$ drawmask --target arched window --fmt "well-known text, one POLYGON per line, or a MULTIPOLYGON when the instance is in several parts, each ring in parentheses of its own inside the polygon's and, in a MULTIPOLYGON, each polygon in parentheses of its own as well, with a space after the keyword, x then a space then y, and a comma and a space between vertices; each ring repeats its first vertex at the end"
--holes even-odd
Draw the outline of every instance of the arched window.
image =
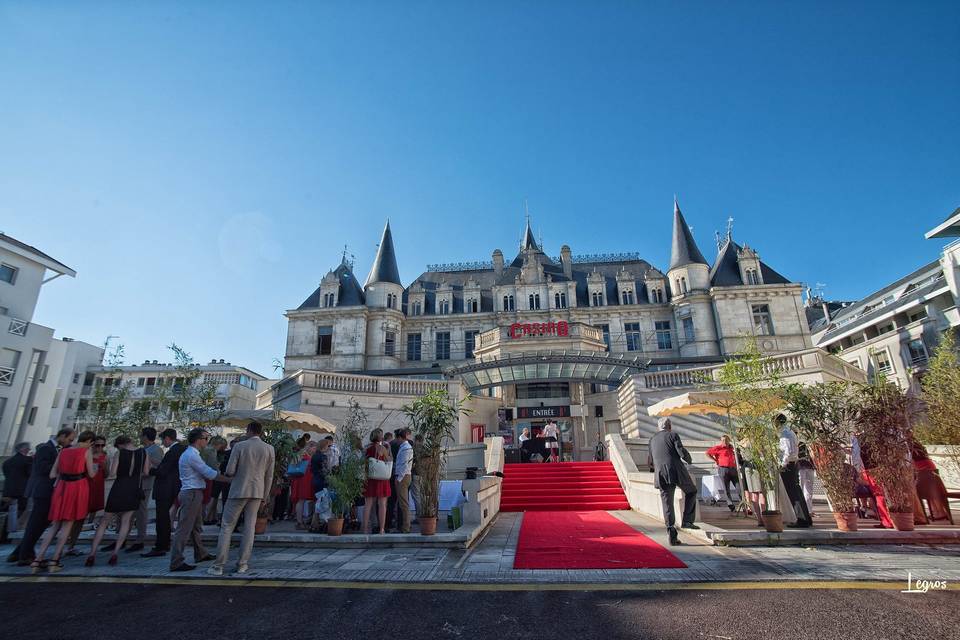
POLYGON ((684 295, 688 292, 686 278, 682 276, 681 281, 681 290, 684 295))

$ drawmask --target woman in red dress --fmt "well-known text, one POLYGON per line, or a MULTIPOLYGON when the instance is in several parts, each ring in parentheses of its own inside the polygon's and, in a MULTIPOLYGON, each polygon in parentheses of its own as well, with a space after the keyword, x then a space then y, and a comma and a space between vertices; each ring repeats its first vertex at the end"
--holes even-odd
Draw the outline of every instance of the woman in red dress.
MULTIPOLYGON (((364 491, 365 501, 362 518, 362 526, 364 534, 370 534, 370 512, 376 502, 378 509, 379 534, 385 534, 387 500, 391 494, 390 483, 389 479, 380 480, 367 478, 364 491)), ((370 437, 370 443, 365 452, 365 459, 374 458, 383 461, 392 461, 390 449, 382 445, 383 430, 378 428, 373 430, 370 437)))
POLYGON ((34 574, 42 568, 47 568, 52 572, 62 570, 61 555, 73 524, 78 521, 82 521, 87 517, 90 497, 90 486, 86 479, 94 476, 97 471, 90 448, 97 434, 91 431, 84 431, 78 437, 76 447, 64 449, 60 452, 50 472, 50 477, 56 480, 48 518, 54 525, 47 530, 36 558, 31 565, 34 574), (52 559, 48 563, 43 557, 57 535, 57 545, 52 559))
POLYGON ((301 460, 306 462, 306 471, 303 476, 291 478, 290 498, 295 506, 296 529, 305 529, 312 516, 312 506, 316 500, 312 488, 312 473, 310 461, 317 448, 317 443, 307 441, 301 460))

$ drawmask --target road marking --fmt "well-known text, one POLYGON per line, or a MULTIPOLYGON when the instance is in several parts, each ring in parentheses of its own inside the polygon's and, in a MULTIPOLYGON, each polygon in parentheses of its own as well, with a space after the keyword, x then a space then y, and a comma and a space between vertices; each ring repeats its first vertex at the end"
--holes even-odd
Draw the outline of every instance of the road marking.
MULTIPOLYGON (((856 590, 901 591, 902 581, 768 581, 702 582, 668 583, 520 583, 417 583, 302 580, 213 579, 199 578, 97 576, 93 577, 73 576, 0 576, 0 582, 10 584, 44 583, 85 584, 131 584, 169 586, 196 586, 336 589, 369 590, 498 592, 557 591, 678 591, 723 590, 856 590)), ((960 584, 951 582, 946 590, 960 591, 960 584)))

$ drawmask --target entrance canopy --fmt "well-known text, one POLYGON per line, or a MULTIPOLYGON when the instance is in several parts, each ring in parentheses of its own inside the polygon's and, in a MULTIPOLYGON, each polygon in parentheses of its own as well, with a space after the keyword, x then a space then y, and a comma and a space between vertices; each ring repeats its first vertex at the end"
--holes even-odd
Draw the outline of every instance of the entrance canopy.
POLYGON ((643 372, 651 361, 638 358, 625 358, 605 352, 538 351, 538 352, 508 354, 498 358, 486 359, 469 364, 446 369, 443 374, 450 378, 459 378, 468 389, 479 389, 517 383, 544 382, 585 382, 617 386, 628 376, 643 372))

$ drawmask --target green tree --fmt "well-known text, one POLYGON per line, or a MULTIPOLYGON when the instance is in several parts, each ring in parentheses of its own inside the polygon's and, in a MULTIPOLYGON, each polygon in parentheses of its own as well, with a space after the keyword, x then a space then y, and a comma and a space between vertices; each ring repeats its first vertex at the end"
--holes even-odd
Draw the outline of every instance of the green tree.
POLYGON ((93 396, 89 399, 86 409, 77 413, 76 424, 83 429, 89 429, 109 440, 121 435, 136 435, 137 427, 129 421, 130 399, 133 393, 134 381, 125 378, 122 368, 125 356, 125 346, 119 343, 114 349, 106 354, 104 365, 104 376, 98 379, 93 390, 93 396))
POLYGON ((219 423, 225 412, 224 400, 217 395, 218 382, 210 377, 204 375, 190 353, 175 343, 168 346, 174 357, 174 377, 163 379, 163 384, 158 384, 157 399, 160 409, 168 414, 168 424, 184 436, 193 427, 202 427, 213 433, 219 433, 219 423))
POLYGON ((778 491, 779 469, 779 430, 773 420, 774 413, 783 403, 784 387, 776 361, 762 354, 754 337, 748 336, 742 350, 726 362, 719 370, 716 380, 720 388, 729 396, 730 414, 728 429, 735 446, 744 446, 743 453, 754 465, 767 498, 770 511, 779 511, 778 491))
POLYGON ((417 505, 417 513, 419 518, 434 518, 438 516, 440 483, 443 474, 448 444, 454 440, 459 417, 470 413, 469 409, 465 408, 462 403, 449 397, 445 390, 432 390, 401 409, 408 418, 412 432, 423 437, 423 441, 419 451, 420 456, 417 462, 419 480, 417 505))
POLYGON ((960 359, 953 330, 945 331, 921 382, 925 413, 915 429, 915 437, 924 444, 939 445, 946 445, 949 465, 954 473, 960 476, 960 359))

